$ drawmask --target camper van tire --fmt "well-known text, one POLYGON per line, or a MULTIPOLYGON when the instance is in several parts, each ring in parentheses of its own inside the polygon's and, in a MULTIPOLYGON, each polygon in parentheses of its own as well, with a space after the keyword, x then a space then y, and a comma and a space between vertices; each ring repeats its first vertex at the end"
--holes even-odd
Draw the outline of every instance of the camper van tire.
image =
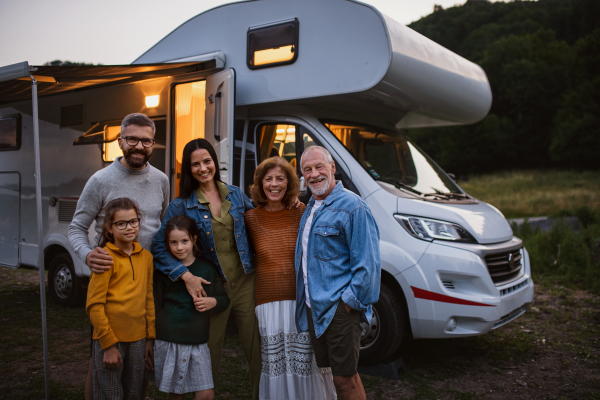
POLYGON ((68 253, 60 253, 51 260, 48 270, 48 283, 50 295, 55 302, 60 305, 73 307, 81 305, 85 299, 87 292, 84 286, 81 278, 76 275, 71 257, 68 253))
POLYGON ((362 324, 363 331, 361 339, 360 355, 359 364, 366 366, 381 363, 392 356, 396 354, 407 334, 406 323, 407 319, 406 310, 402 302, 390 288, 383 283, 381 287, 379 301, 373 306, 373 317, 370 324, 362 324))

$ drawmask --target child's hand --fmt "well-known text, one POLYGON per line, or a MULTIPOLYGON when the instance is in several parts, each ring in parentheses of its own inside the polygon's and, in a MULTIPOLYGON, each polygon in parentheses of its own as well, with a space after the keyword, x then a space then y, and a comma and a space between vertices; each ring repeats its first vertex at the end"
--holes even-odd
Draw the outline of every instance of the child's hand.
POLYGON ((194 297, 194 304, 196 308, 197 311, 202 312, 208 311, 216 306, 217 302, 215 298, 213 297, 194 297))
POLYGON ((120 353, 117 348, 113 345, 104 351, 103 364, 105 369, 115 369, 119 368, 122 363, 122 358, 120 353))
POLYGON ((146 342, 145 356, 144 357, 146 369, 150 370, 154 370, 154 340, 152 339, 147 339, 146 342))

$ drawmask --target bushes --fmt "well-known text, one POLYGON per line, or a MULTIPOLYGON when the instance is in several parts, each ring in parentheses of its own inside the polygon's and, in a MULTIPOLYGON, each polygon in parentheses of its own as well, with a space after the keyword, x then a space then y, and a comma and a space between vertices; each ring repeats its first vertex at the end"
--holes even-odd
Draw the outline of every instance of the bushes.
POLYGON ((559 220, 550 231, 544 233, 525 223, 519 227, 513 226, 514 233, 523 240, 525 246, 529 252, 533 279, 539 282, 557 283, 568 287, 591 290, 596 293, 600 293, 600 212, 588 207, 583 207, 573 210, 568 210, 557 213, 554 217, 571 216, 578 216, 581 228, 578 232, 574 232, 571 227, 559 220))

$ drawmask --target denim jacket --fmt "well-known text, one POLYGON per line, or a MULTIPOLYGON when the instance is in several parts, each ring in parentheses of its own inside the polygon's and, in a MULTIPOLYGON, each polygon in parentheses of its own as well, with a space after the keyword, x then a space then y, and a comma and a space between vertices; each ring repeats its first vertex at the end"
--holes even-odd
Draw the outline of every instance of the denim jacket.
MULTIPOLYGON (((188 269, 177 259, 171 256, 167 250, 164 236, 166 224, 170 218, 180 215, 185 215, 195 220, 199 231, 198 244, 204 256, 215 265, 220 275, 226 279, 218 259, 212 231, 210 210, 198 202, 195 190, 188 199, 177 198, 170 203, 160 228, 153 240, 152 249, 152 254, 154 258, 154 266, 174 281, 180 278, 188 269)), ((246 231, 244 215, 247 210, 254 208, 250 200, 238 187, 227 185, 229 192, 225 198, 232 203, 229 212, 234 217, 234 227, 235 239, 245 274, 253 272, 252 255, 246 231)))
MULTIPOLYGON (((380 288, 381 266, 379 243, 379 230, 368 206, 361 198, 344 188, 340 181, 324 200, 321 206, 314 214, 307 247, 307 271, 311 310, 317 338, 321 336, 332 321, 337 306, 340 300, 352 308, 361 312, 361 321, 370 322, 372 315, 372 304, 378 301, 380 288)), ((316 200, 311 198, 301 220, 295 253, 296 283, 296 319, 297 329, 302 332, 308 330, 303 274, 301 262, 302 258, 302 236, 306 221, 316 200)))

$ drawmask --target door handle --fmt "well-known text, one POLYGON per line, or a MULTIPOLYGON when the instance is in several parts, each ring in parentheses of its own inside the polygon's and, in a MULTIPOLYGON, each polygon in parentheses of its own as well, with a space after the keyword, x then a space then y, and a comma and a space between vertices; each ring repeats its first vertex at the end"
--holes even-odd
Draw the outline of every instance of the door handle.
POLYGON ((217 92, 215 95, 215 106, 214 127, 214 137, 217 142, 220 142, 221 140, 219 132, 219 122, 222 94, 222 92, 217 92))

